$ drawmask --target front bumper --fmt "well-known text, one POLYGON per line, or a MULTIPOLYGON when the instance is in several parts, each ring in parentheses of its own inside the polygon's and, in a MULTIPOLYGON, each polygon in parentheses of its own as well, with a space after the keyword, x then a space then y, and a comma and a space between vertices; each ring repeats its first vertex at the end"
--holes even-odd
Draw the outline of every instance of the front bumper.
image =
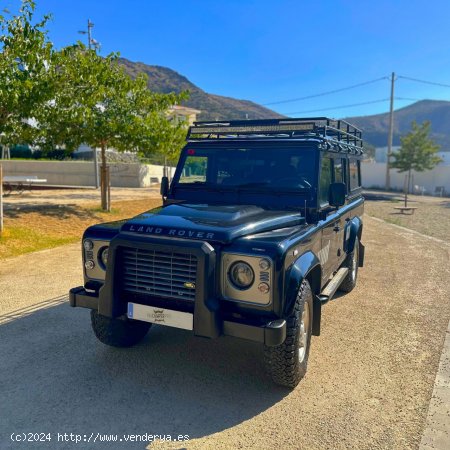
MULTIPOLYGON (((256 342, 262 343, 268 346, 275 346, 280 345, 286 340, 286 321, 282 319, 269 322, 262 326, 257 326, 239 322, 235 322, 227 320, 220 320, 220 317, 216 322, 219 329, 219 333, 215 333, 210 336, 206 336, 202 333, 201 335, 206 337, 217 337, 217 335, 222 335, 231 336, 256 342)), ((92 309, 98 311, 99 297, 95 292, 86 291, 83 286, 70 289, 69 298, 70 307, 80 307, 92 309)), ((194 323, 194 334, 198 334, 195 329, 195 320, 194 323)))

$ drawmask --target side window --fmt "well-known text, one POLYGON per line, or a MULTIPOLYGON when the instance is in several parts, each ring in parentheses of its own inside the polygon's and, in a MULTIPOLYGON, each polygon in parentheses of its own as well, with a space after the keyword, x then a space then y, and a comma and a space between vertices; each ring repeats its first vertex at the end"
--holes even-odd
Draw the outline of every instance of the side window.
POLYGON ((179 183, 202 183, 206 182, 207 170, 207 157, 203 156, 187 156, 185 163, 184 168, 179 180, 179 183))
POLYGON ((345 160, 339 159, 334 159, 334 182, 341 182, 339 183, 345 182, 344 175, 344 170, 345 166, 344 167, 343 163, 345 164, 345 160))
POLYGON ((350 190, 354 190, 361 186, 360 179, 360 169, 359 171, 360 164, 359 160, 350 160, 349 163, 349 178, 350 190))
POLYGON ((332 181, 332 163, 331 159, 327 157, 322 158, 321 168, 319 190, 319 205, 325 205, 328 203, 328 199, 329 187, 332 181))

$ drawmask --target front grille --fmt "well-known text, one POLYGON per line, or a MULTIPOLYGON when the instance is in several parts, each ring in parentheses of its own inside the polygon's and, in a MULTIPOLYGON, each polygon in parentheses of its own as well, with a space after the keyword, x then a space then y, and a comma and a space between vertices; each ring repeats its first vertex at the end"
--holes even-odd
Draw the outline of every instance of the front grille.
POLYGON ((161 297, 186 300, 195 300, 195 289, 197 266, 197 258, 195 255, 182 253, 157 251, 153 250, 124 248, 123 251, 123 291, 130 293, 144 294, 154 297, 161 297))

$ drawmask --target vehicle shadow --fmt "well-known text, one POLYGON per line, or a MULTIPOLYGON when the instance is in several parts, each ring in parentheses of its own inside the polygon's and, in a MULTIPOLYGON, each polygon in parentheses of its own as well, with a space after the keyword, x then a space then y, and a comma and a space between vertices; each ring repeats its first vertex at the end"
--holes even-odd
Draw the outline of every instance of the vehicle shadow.
MULTIPOLYGON (((0 435, 2 440, 16 430, 55 433, 76 433, 89 435, 93 433, 189 435, 190 439, 215 433, 240 423, 261 413, 283 399, 290 391, 274 385, 264 373, 261 345, 226 337, 213 340, 192 337, 192 333, 177 329, 154 326, 142 344, 130 349, 118 349, 105 346, 96 340, 90 326, 89 311, 71 308, 65 303, 36 311, 22 317, 18 314, 7 316, 8 322, 0 325, 0 374, 2 381, 2 391, 0 435)), ((136 444, 136 448, 146 447, 142 442, 136 444)))
POLYGON ((401 199, 401 193, 392 193, 380 192, 374 191, 376 192, 366 191, 366 189, 363 193, 364 199, 370 201, 389 201, 396 200, 400 201, 401 199))
POLYGON ((31 213, 39 213, 40 215, 62 219, 69 219, 75 217, 83 219, 87 219, 88 218, 93 219, 97 217, 96 210, 92 209, 83 208, 78 205, 74 204, 63 205, 47 203, 41 204, 23 203, 15 205, 16 204, 5 205, 5 216, 13 219, 23 217, 31 213))

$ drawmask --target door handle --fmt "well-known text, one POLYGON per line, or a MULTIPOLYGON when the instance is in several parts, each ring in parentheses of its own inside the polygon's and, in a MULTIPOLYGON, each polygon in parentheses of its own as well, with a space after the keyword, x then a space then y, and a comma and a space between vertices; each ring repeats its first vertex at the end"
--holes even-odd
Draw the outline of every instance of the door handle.
POLYGON ((335 225, 333 229, 334 232, 338 232, 340 231, 340 227, 339 225, 335 225))

